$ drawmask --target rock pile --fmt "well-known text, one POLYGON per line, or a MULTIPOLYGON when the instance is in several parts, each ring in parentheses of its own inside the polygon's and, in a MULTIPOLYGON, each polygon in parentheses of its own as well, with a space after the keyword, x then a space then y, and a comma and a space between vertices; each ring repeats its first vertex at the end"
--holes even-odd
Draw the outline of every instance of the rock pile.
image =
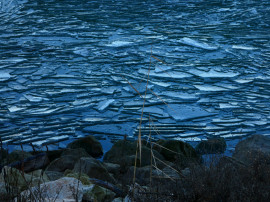
MULTIPOLYGON (((0 193, 3 200, 7 200, 14 199, 18 201, 22 199, 27 200, 34 200, 77 201, 120 201, 124 198, 130 200, 128 194, 131 189, 134 194, 135 187, 129 186, 134 184, 134 175, 137 188, 143 190, 150 190, 149 186, 155 187, 155 183, 166 183, 171 180, 173 181, 187 178, 191 175, 192 169, 201 169, 203 165, 201 154, 206 154, 221 153, 225 151, 226 143, 224 139, 216 139, 200 142, 195 149, 187 143, 181 141, 171 140, 160 140, 151 144, 143 142, 142 147, 142 153, 141 158, 138 152, 136 157, 137 141, 120 140, 114 144, 110 150, 104 155, 103 162, 94 157, 99 157, 104 153, 101 144, 92 136, 88 136, 70 143, 66 149, 51 151, 42 154, 38 154, 16 151, 9 154, 5 152, 1 155, 1 163, 7 164, 2 169, 0 177, 0 193), (31 172, 24 170, 24 165, 33 164, 35 157, 37 165, 43 165, 43 167, 31 172), (39 158, 39 156, 46 156, 46 158, 39 158), (46 160, 46 163, 38 162, 46 160), (32 161, 28 161, 29 157, 32 161)), ((270 164, 270 138, 256 135, 241 142, 237 145, 233 157, 222 157, 219 161, 218 166, 223 169, 228 165, 237 169, 244 168, 254 162, 257 154, 270 164)))

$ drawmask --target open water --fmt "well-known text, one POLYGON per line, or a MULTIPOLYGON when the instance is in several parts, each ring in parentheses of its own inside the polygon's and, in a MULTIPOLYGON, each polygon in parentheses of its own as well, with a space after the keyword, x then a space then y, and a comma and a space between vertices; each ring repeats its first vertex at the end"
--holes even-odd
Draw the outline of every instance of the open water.
POLYGON ((153 0, 149 1, 135 0, 45 0, 0 0, 0 135, 3 142, 11 144, 26 144, 31 143, 38 146, 92 134, 108 140, 122 139, 125 134, 130 138, 137 138, 149 69, 149 79, 141 131, 143 136, 148 136, 151 128, 152 138, 168 138, 189 141, 198 141, 212 137, 223 137, 229 140, 255 134, 270 135, 270 1, 266 0, 257 1, 245 0, 226 1, 212 0, 153 0))

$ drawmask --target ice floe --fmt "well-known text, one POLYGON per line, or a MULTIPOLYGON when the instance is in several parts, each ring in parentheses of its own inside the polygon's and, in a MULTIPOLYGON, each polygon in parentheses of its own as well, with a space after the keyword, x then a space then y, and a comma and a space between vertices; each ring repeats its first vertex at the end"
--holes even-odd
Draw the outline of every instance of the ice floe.
POLYGON ((206 111, 200 107, 196 106, 181 104, 170 104, 169 107, 167 107, 168 114, 174 118, 175 120, 179 121, 198 118, 202 117, 213 116, 214 114, 215 113, 210 113, 206 111))
POLYGON ((110 99, 108 100, 104 100, 100 102, 99 103, 97 107, 97 109, 101 111, 104 110, 111 104, 115 101, 114 99, 110 99))
MULTIPOLYGON (((184 72, 173 71, 167 72, 158 73, 151 71, 150 71, 149 75, 155 77, 165 78, 178 79, 187 78, 192 77, 192 75, 188 73, 184 72)), ((140 69, 139 72, 141 74, 148 75, 148 70, 144 69, 140 69)))
POLYGON ((183 44, 199 48, 212 51, 215 50, 216 50, 220 47, 217 46, 214 46, 207 44, 203 42, 200 42, 190 38, 186 37, 183 38, 178 41, 183 44))
POLYGON ((202 85, 194 85, 196 88, 202 91, 214 91, 212 92, 218 91, 216 92, 220 91, 224 91, 228 90, 228 89, 212 85, 206 84, 202 85))
POLYGON ((0 71, 0 81, 5 81, 11 78, 11 76, 8 72, 0 71))
POLYGON ((7 109, 11 112, 15 112, 20 111, 26 109, 22 107, 12 106, 7 109))
POLYGON ((240 74, 237 72, 233 72, 221 71, 217 71, 213 69, 210 69, 210 71, 203 71, 196 69, 193 69, 189 70, 189 73, 193 74, 200 77, 207 78, 229 78, 238 76, 240 74))
POLYGON ((114 41, 112 42, 106 46, 113 47, 123 47, 128 46, 132 44, 133 44, 133 42, 123 41, 114 41))
POLYGON ((252 50, 256 50, 257 48, 249 46, 237 45, 233 45, 232 48, 235 49, 246 50, 251 51, 252 50))

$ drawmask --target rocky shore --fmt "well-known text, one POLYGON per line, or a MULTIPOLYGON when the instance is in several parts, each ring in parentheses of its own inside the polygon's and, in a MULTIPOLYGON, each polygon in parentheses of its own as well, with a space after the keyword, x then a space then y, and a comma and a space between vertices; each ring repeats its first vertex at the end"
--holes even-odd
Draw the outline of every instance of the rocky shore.
POLYGON ((226 148, 226 141, 221 138, 202 141, 194 148, 190 145, 182 141, 170 140, 160 140, 156 142, 148 142, 143 140, 141 146, 141 153, 138 148, 137 141, 121 140, 117 141, 107 153, 103 154, 103 148, 99 141, 92 136, 83 137, 72 142, 65 149, 42 152, 34 152, 14 151, 10 153, 2 148, 0 154, 1 163, 0 186, 1 201, 113 201, 230 201, 267 201, 270 197, 270 138, 266 136, 253 135, 237 144, 232 157, 223 155, 226 148), (211 158, 210 163, 206 164, 205 157, 211 158), (99 157, 103 157, 103 161, 98 160, 99 157))

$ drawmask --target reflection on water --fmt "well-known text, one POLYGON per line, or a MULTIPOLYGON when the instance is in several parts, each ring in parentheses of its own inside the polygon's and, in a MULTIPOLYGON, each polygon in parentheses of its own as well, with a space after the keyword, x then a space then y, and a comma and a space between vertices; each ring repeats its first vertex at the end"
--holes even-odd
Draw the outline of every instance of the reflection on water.
POLYGON ((4 142, 41 144, 91 134, 105 134, 112 139, 117 139, 126 134, 132 137, 137 134, 143 100, 138 94, 144 96, 151 51, 153 55, 145 106, 143 123, 147 123, 142 129, 142 135, 148 135, 150 128, 155 132, 151 133, 158 138, 163 137, 197 141, 212 136, 219 136, 227 138, 236 138, 257 133, 266 135, 269 131, 270 108, 269 104, 270 92, 270 73, 269 69, 270 53, 270 14, 268 1, 199 1, 133 1, 127 0, 113 1, 105 0, 101 1, 71 0, 59 1, 55 0, 45 1, 30 0, 26 1, 12 0, 0 0, 0 134, 4 142), (149 114, 155 127, 149 127, 149 114))

